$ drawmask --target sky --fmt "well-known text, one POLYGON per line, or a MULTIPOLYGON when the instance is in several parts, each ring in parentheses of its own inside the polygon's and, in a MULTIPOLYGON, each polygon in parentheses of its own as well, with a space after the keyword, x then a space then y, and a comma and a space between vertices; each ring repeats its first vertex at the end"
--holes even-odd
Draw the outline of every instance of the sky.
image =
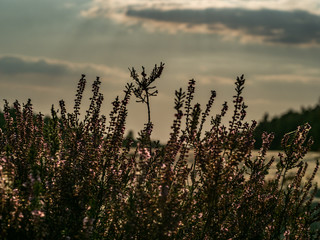
MULTIPOLYGON (((180 88, 186 89, 188 80, 194 78, 196 82, 196 95, 194 101, 199 103, 204 107, 210 95, 210 89, 218 92, 212 113, 214 117, 219 112, 224 101, 228 101, 231 111, 234 82, 237 76, 244 74, 246 79, 246 85, 243 93, 248 109, 247 121, 260 120, 267 111, 270 116, 278 116, 290 109, 295 110, 314 106, 319 103, 320 90, 320 0, 188 0, 54 0, 0 0, 0 98, 13 103, 16 99, 23 103, 31 98, 35 110, 49 115, 52 103, 57 109, 59 100, 64 99, 69 110, 71 111, 78 81, 84 73, 89 82, 85 98, 90 98, 90 86, 97 76, 101 77, 102 85, 101 90, 104 95, 103 114, 108 115, 111 109, 111 103, 117 95, 122 96, 125 84, 131 81, 128 68, 134 67, 139 73, 143 65, 149 73, 155 64, 165 63, 164 72, 156 84, 159 94, 151 99, 151 119, 154 124, 153 138, 165 141, 168 137, 174 116, 174 91, 180 88)), ((132 98, 130 102, 127 129, 132 129, 136 134, 147 120, 146 107, 132 98)), ((84 111, 88 101, 83 105, 84 111)))

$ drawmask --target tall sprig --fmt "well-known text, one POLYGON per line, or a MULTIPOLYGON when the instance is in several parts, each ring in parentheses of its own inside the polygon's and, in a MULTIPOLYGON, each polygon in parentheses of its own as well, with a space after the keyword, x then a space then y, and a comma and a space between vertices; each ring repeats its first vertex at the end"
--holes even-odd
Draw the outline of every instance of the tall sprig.
MULTIPOLYGON (((151 115, 150 104, 150 97, 152 96, 156 96, 158 92, 159 91, 155 90, 156 86, 152 86, 156 79, 160 78, 161 75, 164 68, 164 63, 161 62, 159 67, 156 64, 150 75, 151 76, 147 76, 145 69, 142 65, 142 70, 141 74, 142 78, 140 80, 139 75, 133 67, 129 70, 131 74, 132 79, 134 80, 135 86, 133 90, 134 93, 137 99, 138 99, 137 102, 141 102, 147 104, 148 120, 146 128, 147 129, 152 129, 151 115)), ((150 136, 148 136, 149 138, 149 150, 151 154, 151 143, 150 136)))

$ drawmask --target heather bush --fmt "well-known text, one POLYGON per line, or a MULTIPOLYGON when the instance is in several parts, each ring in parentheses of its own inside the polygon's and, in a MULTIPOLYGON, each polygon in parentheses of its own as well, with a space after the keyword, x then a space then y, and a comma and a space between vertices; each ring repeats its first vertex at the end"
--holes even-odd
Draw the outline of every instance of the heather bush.
POLYGON ((237 78, 233 103, 233 114, 227 126, 222 121, 228 109, 227 102, 222 105, 221 112, 211 117, 209 129, 204 128, 217 95, 213 90, 207 104, 203 109, 198 103, 194 104, 195 80, 190 80, 186 91, 180 89, 175 92, 174 107, 176 111, 168 142, 162 146, 151 141, 152 127, 150 104, 150 97, 157 94, 151 85, 160 77, 164 67, 162 63, 148 76, 143 68, 141 76, 132 67, 131 76, 134 82, 126 84, 123 99, 117 97, 112 103, 112 110, 107 118, 100 113, 103 96, 99 90, 101 82, 98 78, 93 82, 89 108, 83 117, 79 112, 86 83, 85 75, 79 80, 73 112, 67 112, 64 101, 60 101, 59 111, 52 107, 50 119, 45 120, 42 114, 35 114, 30 100, 22 106, 18 102, 14 102, 14 115, 6 100, 4 107, 5 126, 0 133, 0 196, 1 202, 0 211, 1 239, 320 239, 316 225, 320 221, 320 205, 313 202, 318 188, 312 184, 318 169, 318 163, 310 178, 304 183, 307 166, 303 159, 313 141, 306 138, 310 128, 308 124, 298 127, 296 131, 285 135, 282 141, 283 152, 269 160, 266 155, 273 138, 272 134, 262 133, 262 144, 257 157, 253 157, 255 121, 251 123, 244 122, 247 107, 242 96, 245 80, 243 76, 237 78), (148 118, 139 135, 137 147, 132 148, 130 139, 124 137, 128 102, 133 97, 147 106, 148 118), (267 178, 271 165, 276 165, 277 174, 267 178), (295 174, 289 177, 288 173, 293 170, 295 174))

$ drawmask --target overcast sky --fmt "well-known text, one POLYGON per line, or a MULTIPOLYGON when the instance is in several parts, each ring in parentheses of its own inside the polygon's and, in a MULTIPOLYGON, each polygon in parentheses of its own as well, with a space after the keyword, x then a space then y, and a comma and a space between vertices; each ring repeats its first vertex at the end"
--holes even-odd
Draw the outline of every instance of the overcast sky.
MULTIPOLYGON (((234 79, 243 73, 247 79, 244 95, 248 108, 248 122, 252 119, 260 120, 266 111, 272 116, 280 115, 290 109, 299 110, 302 106, 307 107, 316 105, 320 99, 320 0, 217 0, 213 1, 209 0, 76 0, 0 0, 0 97, 12 103, 15 99, 24 102, 31 97, 35 110, 48 114, 52 103, 58 108, 58 101, 63 98, 71 109, 73 102, 77 83, 82 73, 86 74, 89 85, 99 75, 102 80, 102 92, 105 97, 103 114, 109 114, 111 102, 117 95, 123 96, 122 88, 130 81, 128 67, 134 67, 140 72, 142 65, 150 72, 154 64, 165 63, 163 75, 157 84, 159 95, 152 99, 152 119, 155 125, 154 138, 167 139, 173 117, 173 104, 174 90, 182 87, 186 89, 188 80, 193 78, 197 81, 195 102, 205 105, 212 89, 217 91, 217 99, 213 114, 218 113, 222 103, 227 100, 232 105, 231 99, 234 92, 234 79)), ((140 130, 147 118, 145 107, 132 99, 129 110, 128 129, 140 130)))

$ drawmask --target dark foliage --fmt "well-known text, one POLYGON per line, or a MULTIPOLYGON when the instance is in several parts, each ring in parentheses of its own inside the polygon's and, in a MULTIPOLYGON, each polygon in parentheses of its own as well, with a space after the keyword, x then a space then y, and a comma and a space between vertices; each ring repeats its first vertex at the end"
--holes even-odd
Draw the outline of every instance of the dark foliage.
MULTIPOLYGON (((204 124, 208 117, 216 95, 213 90, 204 111, 194 100, 195 80, 190 80, 186 92, 181 89, 175 92, 174 107, 176 111, 167 144, 163 146, 150 144, 152 129, 150 115, 144 129, 140 133, 136 147, 132 148, 130 139, 124 137, 129 99, 134 95, 146 103, 155 93, 148 90, 149 85, 139 85, 140 81, 133 68, 130 74, 137 85, 127 84, 122 98, 117 97, 112 103, 113 108, 108 118, 100 114, 103 97, 99 90, 101 82, 98 77, 92 85, 92 95, 89 108, 84 117, 80 118, 80 107, 86 83, 84 74, 79 82, 73 112, 67 113, 64 101, 60 101, 59 112, 52 107, 51 117, 45 122, 42 114, 34 115, 31 100, 22 106, 16 101, 13 111, 5 101, 4 110, 4 128, 0 132, 0 239, 7 239, 284 239, 320 239, 316 226, 320 219, 320 204, 313 201, 318 189, 312 184, 318 169, 318 163, 311 176, 304 182, 307 166, 302 160, 313 142, 306 139, 310 128, 308 124, 298 127, 294 134, 286 134, 282 141, 284 153, 270 159, 265 156, 274 136, 264 132, 258 156, 253 158, 255 120, 251 124, 244 122, 246 107, 242 96, 245 80, 243 76, 236 78, 236 92, 233 103, 233 115, 227 127, 221 121, 228 109, 227 103, 223 104, 220 113, 212 117, 210 128, 205 131, 204 124), (268 171, 272 165, 276 165, 277 173, 273 176, 268 176, 268 171), (290 170, 295 172, 292 178, 287 177, 290 170)), ((159 78, 162 70, 156 66, 150 77, 159 78)), ((152 82, 146 75, 143 70, 142 76, 148 84, 152 82)))
POLYGON ((284 114, 278 117, 270 118, 268 114, 265 115, 258 125, 255 131, 255 136, 256 142, 255 147, 258 149, 261 144, 261 135, 264 131, 268 132, 272 132, 275 134, 275 138, 271 144, 270 149, 275 150, 281 149, 281 142, 283 135, 289 132, 295 131, 297 126, 309 123, 312 127, 309 134, 314 140, 314 144, 311 146, 311 150, 316 151, 320 151, 320 126, 319 122, 320 114, 320 106, 319 104, 314 107, 310 108, 302 108, 299 112, 291 110, 284 114))

